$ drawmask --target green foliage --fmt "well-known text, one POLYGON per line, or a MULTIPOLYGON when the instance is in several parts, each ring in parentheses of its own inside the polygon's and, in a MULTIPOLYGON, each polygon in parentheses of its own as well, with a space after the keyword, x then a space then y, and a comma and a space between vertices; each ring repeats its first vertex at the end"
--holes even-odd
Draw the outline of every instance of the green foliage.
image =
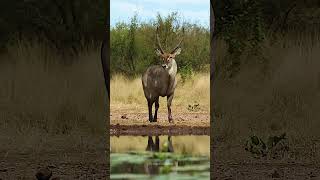
POLYGON ((286 140, 286 133, 283 133, 279 136, 269 136, 267 139, 266 144, 262 139, 257 136, 253 135, 249 137, 245 144, 245 150, 251 153, 255 158, 267 156, 267 155, 272 156, 273 156, 274 159, 278 154, 284 153, 288 151, 288 142, 284 141, 286 140))
POLYGON ((241 68, 242 60, 247 58, 243 58, 243 56, 261 60, 264 64, 268 63, 262 53, 263 44, 266 35, 288 32, 290 29, 294 28, 300 32, 304 30, 306 26, 315 26, 315 20, 319 18, 312 18, 307 14, 311 7, 314 13, 317 6, 319 10, 319 3, 314 0, 302 1, 298 0, 293 1, 287 0, 224 0, 222 1, 214 1, 213 5, 216 19, 216 21, 214 37, 222 39, 225 41, 228 47, 228 51, 223 64, 219 64, 223 67, 217 67, 216 77, 220 73, 221 73, 230 78, 234 77, 241 68), (311 22, 310 19, 314 19, 311 22))
MULTIPOLYGON (((104 1, 100 0, 94 3, 88 0, 71 0, 67 1, 59 0, 43 0, 13 1, 5 0, 5 6, 0 6, 0 49, 4 49, 6 44, 12 40, 18 39, 37 40, 48 45, 57 50, 62 54, 75 55, 84 50, 90 45, 99 46, 106 31, 105 23, 107 13, 104 1)), ((215 32, 214 36, 226 40, 228 47, 228 55, 225 63, 232 76, 237 72, 241 64, 239 57, 247 53, 257 56, 261 56, 260 49, 266 33, 285 32, 291 28, 302 31, 308 27, 317 25, 320 4, 316 0, 223 0, 213 2, 216 21, 215 32)), ((204 65, 209 63, 209 54, 210 50, 209 43, 209 30, 196 24, 184 23, 176 12, 165 17, 157 16, 155 20, 145 23, 139 22, 135 14, 130 24, 120 23, 111 30, 112 65, 116 69, 110 68, 115 72, 121 72, 127 74, 140 74, 149 65, 159 62, 154 52, 155 32, 156 25, 160 25, 160 36, 164 49, 169 50, 177 43, 183 25, 186 30, 182 53, 178 58, 178 65, 182 67, 190 62, 193 71, 200 71, 204 65)), ((65 58, 65 61, 70 61, 70 58, 65 58)))
POLYGON ((111 153, 110 156, 111 175, 112 173, 111 179, 121 179, 125 178, 132 179, 195 179, 209 179, 209 170, 210 168, 209 157, 203 156, 196 156, 177 154, 173 153, 155 152, 145 152, 141 152, 119 153, 111 153), (157 172, 156 174, 152 174, 150 177, 150 172, 157 172))
POLYGON ((221 15, 220 19, 218 18, 216 27, 220 27, 219 29, 222 33, 220 34, 222 39, 224 39, 228 46, 228 57, 227 55, 228 62, 226 68, 228 72, 230 77, 239 71, 240 65, 240 57, 245 51, 249 51, 254 54, 258 55, 261 48, 260 44, 264 40, 265 32, 264 23, 262 20, 261 8, 262 9, 260 1, 250 0, 244 1, 230 1, 233 3, 229 3, 224 4, 226 12, 221 12, 218 10, 218 15, 221 15))
POLYGON ((70 0, 66 1, 62 0, 47 0, 9 1, 2 3, 7 5, 0 7, 0 44, 4 44, 11 39, 16 38, 20 40, 21 37, 33 40, 37 39, 41 42, 45 42, 62 53, 69 55, 77 55, 80 51, 85 49, 91 42, 100 42, 105 32, 105 22, 106 14, 104 6, 104 1, 101 0, 93 2, 88 0, 70 0))
POLYGON ((189 65, 190 66, 185 66, 181 67, 179 72, 180 72, 182 82, 184 83, 184 82, 192 77, 193 73, 192 67, 189 65))
POLYGON ((176 59, 178 66, 178 73, 181 73, 183 80, 185 80, 191 77, 193 71, 202 71, 205 66, 209 64, 210 51, 209 40, 210 33, 209 30, 196 24, 183 23, 177 13, 170 13, 167 17, 163 17, 158 14, 157 18, 149 22, 138 22, 138 15, 136 15, 131 19, 131 23, 129 24, 119 22, 116 26, 111 28, 111 69, 112 73, 121 73, 129 76, 130 77, 135 77, 132 75, 140 75, 145 71, 147 67, 153 64, 161 64, 160 58, 155 54, 156 42, 156 28, 159 27, 159 36, 163 50, 169 52, 177 45, 181 38, 183 38, 182 51, 180 55, 176 57, 176 59), (182 30, 182 29, 184 29, 184 34, 182 30))

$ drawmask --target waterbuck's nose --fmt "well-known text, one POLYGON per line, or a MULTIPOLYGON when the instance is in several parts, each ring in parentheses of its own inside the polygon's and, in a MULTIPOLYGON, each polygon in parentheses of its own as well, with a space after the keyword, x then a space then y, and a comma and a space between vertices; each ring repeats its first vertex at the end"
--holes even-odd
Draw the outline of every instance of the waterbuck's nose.
POLYGON ((168 65, 166 64, 162 64, 162 67, 166 69, 168 68, 168 65))

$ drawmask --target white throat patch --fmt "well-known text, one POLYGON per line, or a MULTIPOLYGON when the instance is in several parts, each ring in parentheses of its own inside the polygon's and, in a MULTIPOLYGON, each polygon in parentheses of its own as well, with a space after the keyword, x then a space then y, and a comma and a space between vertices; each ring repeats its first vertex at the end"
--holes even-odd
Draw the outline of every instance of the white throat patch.
POLYGON ((176 76, 177 72, 177 65, 175 60, 173 58, 171 64, 172 64, 170 68, 169 70, 168 68, 168 72, 170 76, 174 78, 176 76))

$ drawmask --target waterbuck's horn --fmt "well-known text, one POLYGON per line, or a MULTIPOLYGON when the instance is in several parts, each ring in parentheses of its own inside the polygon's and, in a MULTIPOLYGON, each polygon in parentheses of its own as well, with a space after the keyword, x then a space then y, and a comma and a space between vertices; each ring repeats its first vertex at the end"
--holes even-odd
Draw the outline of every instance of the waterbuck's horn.
MULTIPOLYGON (((181 44, 183 40, 183 38, 182 36, 180 41, 177 45, 171 52, 172 53, 174 53, 177 49, 181 47, 181 44)), ((184 36, 184 26, 182 30, 183 34, 184 36)))
POLYGON ((164 52, 161 46, 161 45, 158 32, 159 27, 157 27, 156 33, 157 45, 162 54, 164 54, 164 52))

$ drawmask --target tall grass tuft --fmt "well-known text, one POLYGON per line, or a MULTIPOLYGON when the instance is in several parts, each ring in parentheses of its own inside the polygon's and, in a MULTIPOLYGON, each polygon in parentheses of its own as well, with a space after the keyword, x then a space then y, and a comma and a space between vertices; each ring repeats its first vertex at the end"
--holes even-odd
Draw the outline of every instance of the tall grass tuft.
POLYGON ((1 86, 0 93, 0 129, 17 133, 24 134, 30 134, 30 132, 36 132, 50 134, 71 134, 74 132, 86 132, 92 134, 101 134, 105 130, 106 122, 106 100, 104 84, 100 61, 99 48, 89 46, 87 51, 81 52, 77 58, 71 58, 64 57, 45 44, 37 42, 29 42, 21 40, 8 44, 6 53, 1 54, 0 67, 0 82, 1 86), (60 62, 68 62, 72 62, 67 65, 60 62))
MULTIPOLYGON (((275 42, 271 36, 266 38, 265 44, 263 44, 262 57, 250 57, 250 55, 241 57, 240 61, 242 62, 239 73, 232 79, 228 79, 219 74, 213 86, 213 108, 211 112, 213 124, 213 135, 223 142, 238 142, 248 136, 254 134, 265 137, 271 134, 277 134, 286 132, 291 141, 300 142, 300 145, 305 145, 316 137, 320 137, 318 128, 320 125, 320 115, 319 111, 320 103, 320 34, 294 33, 287 33, 286 35, 278 36, 275 42)), ((216 46, 216 57, 219 73, 223 74, 223 65, 227 60, 225 42, 218 40, 216 46)))

